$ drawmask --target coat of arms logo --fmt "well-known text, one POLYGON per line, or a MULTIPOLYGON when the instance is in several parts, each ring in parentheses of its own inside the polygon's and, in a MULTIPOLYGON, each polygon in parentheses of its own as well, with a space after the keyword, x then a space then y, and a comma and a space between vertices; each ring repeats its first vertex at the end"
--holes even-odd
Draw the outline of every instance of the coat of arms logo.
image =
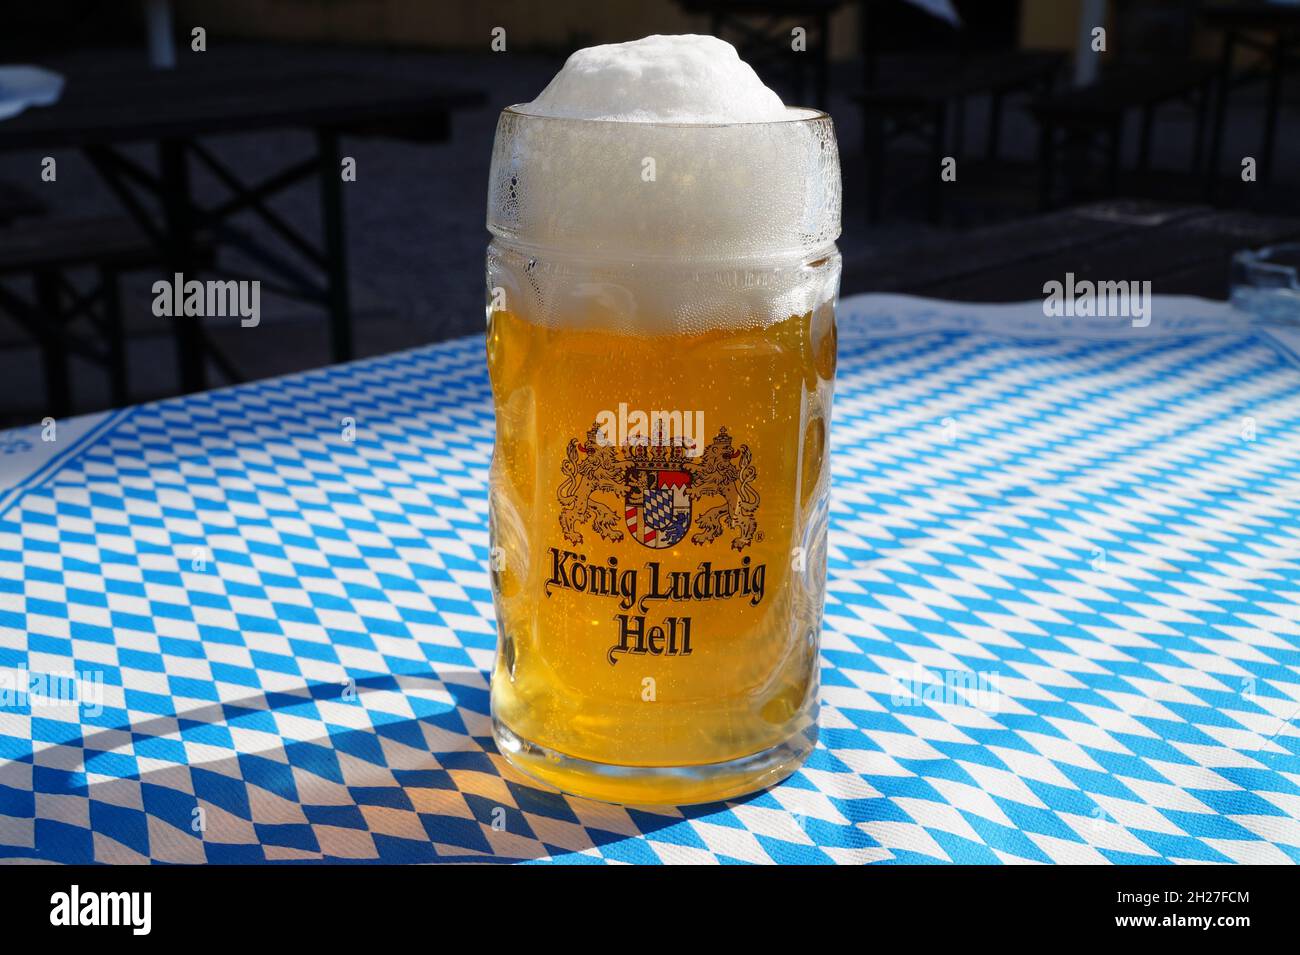
POLYGON ((565 478, 556 493, 561 507, 559 522, 565 539, 575 545, 583 543, 581 527, 587 526, 606 541, 621 542, 625 531, 642 545, 656 550, 680 543, 692 527, 695 503, 718 497, 722 501, 704 509, 694 520, 695 532, 689 537, 693 544, 708 544, 729 529, 735 533, 730 544, 737 551, 762 538, 755 515, 761 499, 753 486, 757 476, 747 444, 733 450, 733 438, 723 427, 697 457, 688 456, 680 441, 665 442, 631 439, 617 447, 605 440, 600 427, 593 425, 582 442, 571 438, 561 469, 565 478), (622 526, 616 508, 594 496, 604 494, 621 496, 622 526))

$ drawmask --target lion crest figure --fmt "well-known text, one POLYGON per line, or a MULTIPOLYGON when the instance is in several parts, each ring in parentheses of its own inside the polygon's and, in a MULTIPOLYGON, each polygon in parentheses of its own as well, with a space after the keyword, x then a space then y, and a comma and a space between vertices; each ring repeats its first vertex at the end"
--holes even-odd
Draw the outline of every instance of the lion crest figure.
POLYGON ((733 450, 732 439, 724 426, 710 442, 699 457, 686 465, 691 478, 687 491, 692 500, 717 497, 723 501, 701 513, 696 522, 698 530, 691 537, 692 543, 705 544, 719 537, 727 526, 737 533, 730 543, 735 550, 742 550, 753 542, 763 540, 755 516, 760 500, 753 486, 757 476, 749 446, 741 445, 739 450, 733 450))
POLYGON ((624 467, 620 461, 617 448, 606 442, 598 426, 594 425, 587 432, 585 443, 579 443, 577 439, 570 439, 561 469, 565 479, 558 490, 558 500, 561 505, 559 521, 564 538, 576 546, 584 541, 579 527, 588 524, 600 537, 613 542, 621 541, 625 533, 618 527, 619 517, 610 507, 592 498, 593 493, 608 492, 623 496, 627 490, 624 467))
POLYGON ((610 441, 597 423, 588 430, 584 440, 570 439, 561 466, 563 480, 556 494, 561 507, 558 520, 564 537, 571 545, 582 545, 584 526, 611 543, 625 540, 623 521, 634 539, 651 549, 674 545, 694 526, 690 541, 698 546, 717 540, 728 528, 735 533, 730 542, 737 551, 763 539, 755 516, 761 499, 754 487, 757 476, 748 445, 733 450, 733 439, 724 426, 696 458, 689 458, 681 441, 651 446, 648 439, 629 440, 619 447, 610 441), (613 494, 624 503, 621 514, 594 495, 613 494), (710 499, 722 499, 695 517, 693 504, 710 499))

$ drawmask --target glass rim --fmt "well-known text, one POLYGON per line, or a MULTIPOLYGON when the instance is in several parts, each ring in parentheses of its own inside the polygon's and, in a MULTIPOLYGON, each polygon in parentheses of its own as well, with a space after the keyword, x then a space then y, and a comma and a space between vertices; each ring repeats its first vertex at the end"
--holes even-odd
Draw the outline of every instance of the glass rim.
POLYGON ((832 119, 829 113, 812 107, 784 106, 788 113, 794 114, 778 120, 698 123, 653 121, 647 122, 578 117, 556 116, 529 112, 523 108, 528 104, 518 103, 503 108, 502 114, 533 120, 546 120, 573 124, 675 129, 707 129, 775 127, 798 123, 813 123, 832 119))

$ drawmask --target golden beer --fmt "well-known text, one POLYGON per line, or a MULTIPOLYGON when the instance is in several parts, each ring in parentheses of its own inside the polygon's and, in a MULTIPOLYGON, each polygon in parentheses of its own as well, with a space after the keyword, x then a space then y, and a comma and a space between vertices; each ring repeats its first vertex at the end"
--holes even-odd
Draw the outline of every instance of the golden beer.
POLYGON ((623 803, 691 803, 726 798, 775 782, 796 768, 815 742, 819 634, 824 590, 829 423, 836 350, 834 307, 840 264, 833 243, 743 262, 575 253, 573 248, 538 248, 519 240, 518 231, 497 228, 488 259, 488 360, 496 411, 496 444, 491 473, 492 574, 499 646, 491 682, 494 731, 499 747, 517 766, 565 791, 623 803))

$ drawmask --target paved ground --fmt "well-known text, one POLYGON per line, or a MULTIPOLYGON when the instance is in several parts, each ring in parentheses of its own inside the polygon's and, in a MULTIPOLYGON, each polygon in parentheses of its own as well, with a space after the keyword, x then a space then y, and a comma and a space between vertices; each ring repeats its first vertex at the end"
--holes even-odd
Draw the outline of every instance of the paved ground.
MULTIPOLYGON (((358 350, 361 355, 377 354, 479 330, 483 320, 483 251, 488 237, 483 226, 487 166, 497 113, 502 106, 532 98, 559 65, 555 58, 517 54, 475 56, 244 44, 212 49, 205 55, 234 71, 249 63, 315 64, 407 76, 438 76, 450 84, 484 89, 489 106, 456 115, 450 144, 426 145, 371 139, 345 141, 344 151, 357 159, 359 179, 345 189, 358 350)), ((245 377, 254 378, 317 366, 328 361, 324 317, 301 304, 264 296, 260 329, 221 328, 214 333, 245 377)), ((841 246, 847 257, 926 234, 932 228, 918 223, 923 190, 899 179, 888 223, 868 230, 864 225, 860 122, 847 99, 837 96, 830 106, 839 130, 845 171, 845 233, 841 246)), ((149 287, 156 275, 133 277, 125 292, 133 401, 174 392, 173 359, 166 321, 151 315, 149 287)), ((114 200, 79 155, 61 153, 57 184, 38 183, 39 154, 0 154, 0 178, 25 183, 44 197, 57 217, 118 213, 114 200)), ((966 204, 955 211, 962 226, 1034 210, 1033 129, 1027 118, 1012 109, 1004 141, 1011 163, 1000 170, 989 201, 966 204)), ((0 424, 34 420, 43 414, 38 356, 17 327, 0 318, 0 424)), ((212 147, 231 166, 253 177, 310 148, 306 134, 286 132, 220 138, 212 147)), ((1184 167, 1191 117, 1170 114, 1156 126, 1154 160, 1158 168, 1184 167)), ((1300 193, 1300 120, 1293 95, 1283 122, 1277 166, 1286 186, 1300 193)), ((140 62, 142 52, 131 49, 70 56, 46 64, 71 76, 140 62)), ((276 207, 291 220, 313 229, 318 221, 316 185, 308 182, 284 197, 276 207)), ((100 371, 75 364, 76 410, 87 411, 109 404, 100 371)), ((1230 123, 1230 140, 1255 143, 1260 99, 1242 93, 1230 123)), ((973 105, 968 148, 981 149, 983 108, 973 105)), ((223 193, 214 181, 195 175, 200 194, 216 199, 223 193)), ((856 73, 848 64, 835 86, 849 90, 856 73)), ((141 163, 153 164, 149 148, 131 150, 141 163)), ((250 265, 225 252, 223 261, 240 268, 250 265)), ((900 164, 916 176, 916 163, 904 158, 900 164)))

